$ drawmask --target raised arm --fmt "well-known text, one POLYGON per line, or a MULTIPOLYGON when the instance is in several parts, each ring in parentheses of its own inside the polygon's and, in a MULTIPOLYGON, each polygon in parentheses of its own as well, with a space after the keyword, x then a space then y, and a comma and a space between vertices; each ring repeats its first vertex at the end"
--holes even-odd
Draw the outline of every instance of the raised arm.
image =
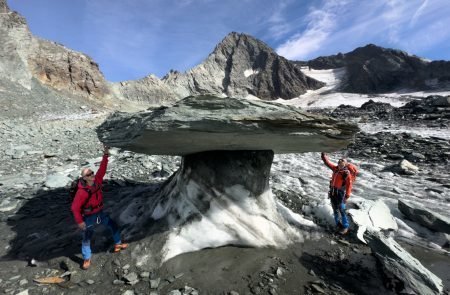
POLYGON ((108 162, 109 152, 109 148, 106 146, 104 146, 104 150, 102 160, 100 164, 100 166, 95 176, 95 182, 101 184, 106 173, 107 166, 108 162))
POLYGON ((334 165, 328 158, 326 154, 322 152, 321 155, 321 157, 325 165, 329 167, 331 170, 335 170, 337 167, 337 165, 334 165))

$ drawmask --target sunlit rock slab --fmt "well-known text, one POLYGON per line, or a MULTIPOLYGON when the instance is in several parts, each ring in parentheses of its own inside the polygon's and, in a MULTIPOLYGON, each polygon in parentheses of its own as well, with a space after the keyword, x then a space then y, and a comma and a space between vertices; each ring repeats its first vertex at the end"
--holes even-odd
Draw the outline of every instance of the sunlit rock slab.
POLYGON ((168 155, 183 155, 212 150, 272 150, 276 153, 296 153, 316 151, 333 151, 345 148, 352 140, 355 133, 359 130, 356 125, 324 116, 311 114, 295 107, 254 100, 243 100, 227 97, 204 96, 188 97, 169 108, 160 108, 137 113, 114 113, 96 130, 101 141, 109 145, 141 153, 168 155))

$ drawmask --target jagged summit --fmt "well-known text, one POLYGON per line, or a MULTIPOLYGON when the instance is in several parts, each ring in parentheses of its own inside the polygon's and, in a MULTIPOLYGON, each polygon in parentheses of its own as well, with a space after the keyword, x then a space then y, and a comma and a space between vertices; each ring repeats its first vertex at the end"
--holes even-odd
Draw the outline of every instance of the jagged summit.
POLYGON ((243 33, 231 32, 220 42, 216 46, 212 54, 225 50, 230 49, 236 48, 243 44, 250 49, 254 49, 258 51, 266 51, 270 53, 276 54, 275 51, 262 41, 257 39, 250 35, 243 33))
POLYGON ((6 0, 0 0, 0 13, 6 13, 10 11, 10 10, 7 4, 6 0))
POLYGON ((209 94, 224 95, 232 97, 242 97, 255 96, 262 99, 271 100, 280 98, 287 99, 296 97, 311 89, 316 89, 322 87, 323 83, 306 76, 291 62, 275 53, 271 48, 261 41, 248 35, 232 32, 222 40, 204 62, 185 73, 171 72, 163 78, 164 82, 172 88, 182 97, 195 94, 209 94))

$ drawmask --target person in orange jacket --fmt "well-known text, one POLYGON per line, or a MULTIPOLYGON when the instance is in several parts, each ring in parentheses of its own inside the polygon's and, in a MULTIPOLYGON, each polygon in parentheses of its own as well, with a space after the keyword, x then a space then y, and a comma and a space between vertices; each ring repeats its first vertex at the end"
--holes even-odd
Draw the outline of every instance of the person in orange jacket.
POLYGON ((103 158, 96 174, 90 168, 83 168, 81 171, 81 177, 78 183, 78 189, 72 204, 71 208, 75 221, 82 232, 83 237, 82 242, 83 269, 88 269, 91 263, 91 258, 92 254, 90 244, 91 239, 93 235, 95 225, 102 224, 109 228, 112 233, 114 242, 114 252, 118 252, 123 249, 127 248, 128 244, 122 243, 118 226, 103 210, 103 200, 102 183, 106 172, 109 154, 109 148, 104 146, 103 158))
POLYGON ((349 170, 347 167, 347 159, 339 159, 337 166, 330 161, 325 153, 321 153, 321 157, 325 165, 333 171, 332 176, 330 181, 330 185, 329 196, 333 210, 335 222, 340 234, 345 234, 348 232, 349 224, 348 218, 346 212, 346 203, 351 194, 352 186, 352 178, 349 170))

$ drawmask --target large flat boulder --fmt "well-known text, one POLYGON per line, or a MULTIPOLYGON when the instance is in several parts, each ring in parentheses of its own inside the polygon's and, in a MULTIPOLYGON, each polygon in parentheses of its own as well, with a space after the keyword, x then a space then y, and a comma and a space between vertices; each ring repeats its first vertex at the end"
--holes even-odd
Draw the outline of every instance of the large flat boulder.
POLYGON ((426 268, 415 258, 400 246, 392 237, 388 237, 379 232, 367 232, 366 238, 374 254, 380 262, 383 270, 388 277, 392 277, 393 282, 401 282, 393 286, 398 294, 422 294, 424 295, 441 294, 443 290, 443 285, 442 280, 435 275, 426 268))
POLYGON ((399 200, 398 205, 399 210, 409 219, 414 221, 434 231, 450 234, 450 218, 449 218, 431 210, 419 204, 405 201, 399 200))
POLYGON ((358 209, 353 209, 347 210, 352 217, 353 221, 358 227, 357 234, 357 238, 364 243, 367 244, 367 242, 364 238, 365 231, 373 232, 377 232, 385 230, 391 230, 396 231, 398 230, 398 226, 387 205, 383 201, 379 200, 374 201, 370 200, 360 200, 357 204, 358 209))
POLYGON ((227 97, 217 97, 209 95, 193 97, 188 97, 169 108, 163 107, 138 113, 114 113, 96 130, 101 141, 109 145, 141 153, 164 155, 183 155, 212 150, 272 150, 276 153, 296 153, 318 151, 330 152, 345 148, 351 141, 358 128, 355 124, 338 121, 329 117, 311 114, 295 107, 256 100, 243 100, 227 97))

